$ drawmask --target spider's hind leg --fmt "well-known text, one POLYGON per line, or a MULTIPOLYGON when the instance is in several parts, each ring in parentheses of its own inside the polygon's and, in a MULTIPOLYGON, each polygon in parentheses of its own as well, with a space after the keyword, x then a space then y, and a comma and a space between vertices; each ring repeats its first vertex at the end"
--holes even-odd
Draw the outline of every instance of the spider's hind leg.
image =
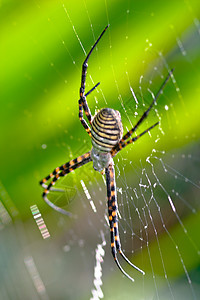
POLYGON ((83 117, 83 109, 90 124, 92 123, 92 116, 89 107, 87 103, 86 96, 92 91, 99 85, 99 83, 93 88, 92 89, 92 90, 85 94, 86 74, 87 76, 88 61, 93 51, 96 46, 107 29, 109 25, 107 25, 98 38, 87 55, 82 65, 81 84, 80 91, 79 110, 79 118, 81 122, 81 123, 90 137, 91 136, 91 132, 90 129, 85 120, 83 117))
POLYGON ((91 132, 90 128, 87 123, 83 117, 83 108, 87 117, 90 124, 91 124, 92 120, 92 116, 88 105, 86 99, 87 95, 88 95, 94 90, 95 90, 100 83, 99 81, 96 85, 83 96, 79 99, 79 119, 84 128, 91 138, 91 132))
POLYGON ((134 127, 123 136, 120 142, 123 142, 127 140, 137 129, 142 122, 147 118, 149 113, 154 105, 155 105, 158 98, 163 91, 163 90, 173 73, 174 69, 171 69, 164 81, 160 87, 155 97, 154 97, 152 102, 147 109, 140 118, 134 127))
POLYGON ((135 141, 145 133, 147 132, 157 125, 158 125, 159 122, 156 123, 152 126, 136 137, 133 138, 128 141, 126 140, 131 137, 133 133, 137 130, 139 126, 148 116, 148 115, 152 108, 155 104, 158 98, 162 92, 167 83, 172 75, 172 74, 174 70, 173 68, 168 74, 158 91, 156 95, 153 99, 152 103, 150 105, 140 118, 134 127, 125 134, 119 142, 112 150, 112 156, 114 156, 122 149, 127 145, 134 142, 135 141))

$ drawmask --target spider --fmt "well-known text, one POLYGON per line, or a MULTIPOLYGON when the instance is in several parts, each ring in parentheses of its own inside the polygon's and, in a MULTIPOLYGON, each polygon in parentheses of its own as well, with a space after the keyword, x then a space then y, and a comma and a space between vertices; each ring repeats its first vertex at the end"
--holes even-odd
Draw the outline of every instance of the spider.
POLYGON ((68 174, 78 168, 92 161, 93 163, 93 167, 96 171, 105 172, 107 189, 107 200, 109 220, 110 229, 111 247, 112 256, 118 267, 125 276, 134 282, 134 279, 126 273, 120 264, 117 257, 117 252, 131 266, 140 272, 144 275, 145 273, 132 263, 128 259, 123 252, 121 246, 118 227, 118 220, 117 213, 118 209, 117 204, 117 199, 115 179, 115 174, 113 158, 118 152, 128 145, 135 142, 139 138, 156 126, 159 122, 156 123, 138 135, 132 138, 131 137, 138 127, 148 115, 151 109, 171 76, 173 69, 170 71, 150 105, 140 118, 134 127, 123 136, 123 130, 120 113, 114 109, 108 108, 104 108, 102 109, 92 117, 86 98, 100 83, 97 83, 89 92, 85 93, 86 76, 88 65, 88 61, 94 49, 110 25, 107 25, 98 38, 87 55, 83 63, 82 68, 79 107, 79 118, 84 128, 91 138, 92 142, 92 150, 68 162, 57 168, 40 182, 44 190, 42 195, 45 202, 59 212, 69 216, 71 215, 70 213, 52 203, 47 197, 47 195, 51 190, 56 191, 60 190, 53 188, 58 179, 68 174), (83 109, 90 125, 90 127, 83 117, 83 109), (46 184, 50 179, 50 184, 46 184))

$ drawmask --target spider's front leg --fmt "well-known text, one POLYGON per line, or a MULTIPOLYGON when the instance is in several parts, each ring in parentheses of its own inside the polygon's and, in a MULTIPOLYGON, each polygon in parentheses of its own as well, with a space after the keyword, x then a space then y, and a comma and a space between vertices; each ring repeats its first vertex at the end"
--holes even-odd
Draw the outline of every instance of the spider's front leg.
POLYGON ((134 281, 134 279, 125 272, 121 266, 117 258, 117 252, 121 255, 126 262, 134 268, 139 271, 144 275, 145 273, 140 269, 129 261, 128 259, 122 251, 120 242, 118 226, 117 207, 117 199, 115 183, 115 175, 114 168, 113 164, 110 164, 105 170, 106 175, 107 191, 108 206, 109 222, 110 226, 111 242, 111 248, 112 254, 117 265, 123 274, 131 280, 134 281))
POLYGON ((86 98, 87 94, 88 94, 96 88, 99 83, 90 91, 86 94, 85 93, 86 73, 87 75, 88 61, 90 56, 96 46, 105 32, 109 25, 102 31, 102 32, 92 47, 86 58, 83 63, 82 68, 81 85, 80 90, 79 109, 79 118, 82 124, 86 131, 90 136, 91 138, 91 132, 90 128, 87 123, 83 117, 83 109, 85 113, 88 120, 91 125, 92 121, 92 117, 86 98))

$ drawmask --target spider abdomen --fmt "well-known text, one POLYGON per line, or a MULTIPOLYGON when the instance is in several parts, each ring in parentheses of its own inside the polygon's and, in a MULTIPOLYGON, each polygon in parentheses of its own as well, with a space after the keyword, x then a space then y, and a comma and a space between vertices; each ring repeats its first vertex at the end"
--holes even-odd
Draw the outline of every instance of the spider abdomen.
POLYGON ((102 109, 95 115, 91 125, 92 143, 94 148, 102 152, 110 152, 111 150, 120 140, 122 138, 123 130, 120 113, 117 111, 109 108, 105 108, 103 109, 102 109))

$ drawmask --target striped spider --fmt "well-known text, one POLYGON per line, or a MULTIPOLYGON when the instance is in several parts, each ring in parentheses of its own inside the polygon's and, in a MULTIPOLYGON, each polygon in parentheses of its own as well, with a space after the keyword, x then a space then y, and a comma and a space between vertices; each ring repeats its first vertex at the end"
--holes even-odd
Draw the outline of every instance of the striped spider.
POLYGON ((70 213, 52 203, 47 197, 50 190, 58 190, 53 187, 59 178, 65 176, 74 170, 92 161, 93 163, 93 167, 96 171, 103 172, 105 171, 107 188, 107 200, 109 220, 111 240, 111 251, 115 262, 123 274, 131 280, 135 280, 125 272, 118 261, 117 252, 131 266, 143 274, 145 274, 142 270, 130 262, 123 252, 121 248, 118 226, 117 207, 117 201, 114 166, 113 157, 121 150, 128 145, 132 143, 156 126, 159 122, 156 123, 135 137, 131 138, 132 135, 147 116, 170 77, 173 71, 171 70, 147 110, 143 114, 134 127, 123 136, 123 130, 120 113, 117 111, 110 108, 102 108, 93 118, 88 106, 86 98, 100 83, 97 83, 89 92, 85 94, 85 83, 89 57, 109 26, 106 27, 95 42, 83 63, 82 70, 80 93, 79 106, 79 118, 84 128, 91 138, 92 142, 92 150, 68 162, 61 166, 56 168, 53 172, 43 179, 40 183, 44 189, 43 196, 44 201, 54 209, 63 214, 70 216, 70 213), (83 109, 90 125, 90 127, 83 117, 83 109), (46 184, 50 179, 50 184, 46 184))

